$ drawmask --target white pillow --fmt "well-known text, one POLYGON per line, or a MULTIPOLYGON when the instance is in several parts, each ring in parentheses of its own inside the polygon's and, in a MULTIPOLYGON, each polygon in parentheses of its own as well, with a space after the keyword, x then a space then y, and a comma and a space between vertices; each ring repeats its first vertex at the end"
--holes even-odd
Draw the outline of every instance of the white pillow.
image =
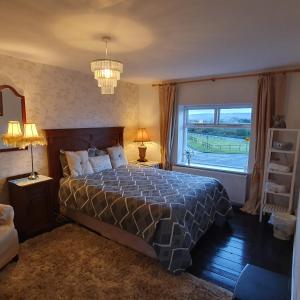
POLYGON ((104 170, 111 169, 112 169, 112 167, 109 155, 105 154, 107 155, 93 156, 95 157, 89 157, 89 161, 91 165, 94 172, 100 172, 104 170))
POLYGON ((88 175, 93 173, 93 170, 91 165, 88 159, 88 152, 86 151, 75 151, 77 152, 69 151, 65 151, 66 157, 68 164, 70 170, 71 176, 75 176, 88 175))
POLYGON ((122 146, 117 146, 113 147, 107 148, 107 151, 110 157, 111 163, 113 168, 117 168, 121 166, 127 165, 128 163, 124 150, 122 146))

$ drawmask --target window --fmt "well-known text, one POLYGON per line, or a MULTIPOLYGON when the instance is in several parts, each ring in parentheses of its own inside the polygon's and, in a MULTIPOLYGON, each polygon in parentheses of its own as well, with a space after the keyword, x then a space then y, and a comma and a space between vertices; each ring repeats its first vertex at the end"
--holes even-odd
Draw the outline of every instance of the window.
POLYGON ((209 167, 216 169, 224 169, 242 171, 247 171, 249 154, 251 130, 252 109, 249 105, 245 106, 239 106, 194 107, 184 107, 182 111, 183 115, 182 121, 183 125, 179 127, 184 132, 179 132, 178 136, 179 148, 179 158, 177 162, 187 164, 189 160, 191 165, 209 167))

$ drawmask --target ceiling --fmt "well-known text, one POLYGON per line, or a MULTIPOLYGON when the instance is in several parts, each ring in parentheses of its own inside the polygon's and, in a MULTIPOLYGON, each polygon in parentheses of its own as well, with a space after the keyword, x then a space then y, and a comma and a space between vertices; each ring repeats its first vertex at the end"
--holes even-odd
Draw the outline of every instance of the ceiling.
POLYGON ((143 83, 176 78, 185 78, 243 72, 268 68, 300 64, 300 2, 296 0, 144 0, 0 0, 0 53, 29 60, 81 71, 90 74, 90 61, 104 56, 104 44, 100 38, 104 35, 111 35, 112 41, 109 45, 109 54, 112 58, 124 61, 125 69, 121 79, 138 83, 143 83))

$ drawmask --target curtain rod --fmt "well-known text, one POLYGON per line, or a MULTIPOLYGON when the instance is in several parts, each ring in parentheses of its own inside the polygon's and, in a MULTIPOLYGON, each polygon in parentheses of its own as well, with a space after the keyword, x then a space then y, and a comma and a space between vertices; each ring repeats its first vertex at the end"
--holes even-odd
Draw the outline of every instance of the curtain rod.
POLYGON ((289 73, 293 73, 300 72, 300 68, 296 68, 294 69, 286 69, 266 72, 262 72, 250 73, 238 75, 230 75, 226 76, 214 77, 199 79, 195 79, 179 81, 172 81, 164 83, 158 84, 152 84, 153 87, 160 86, 168 85, 183 84, 212 81, 220 80, 233 79, 251 77, 255 77, 267 74, 272 74, 289 73))

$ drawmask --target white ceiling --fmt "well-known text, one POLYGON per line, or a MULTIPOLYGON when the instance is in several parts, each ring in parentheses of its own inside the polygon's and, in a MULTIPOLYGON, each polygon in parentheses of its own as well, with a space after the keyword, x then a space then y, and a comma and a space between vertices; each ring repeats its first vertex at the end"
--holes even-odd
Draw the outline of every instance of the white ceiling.
POLYGON ((126 66, 122 79, 138 83, 169 79, 193 77, 242 72, 286 65, 300 64, 300 0, 284 0, 0 0, 0 53, 30 60, 77 70, 90 74, 90 61, 104 56, 104 45, 100 37, 104 35, 111 35, 113 40, 109 47, 111 57, 123 61, 126 66))

